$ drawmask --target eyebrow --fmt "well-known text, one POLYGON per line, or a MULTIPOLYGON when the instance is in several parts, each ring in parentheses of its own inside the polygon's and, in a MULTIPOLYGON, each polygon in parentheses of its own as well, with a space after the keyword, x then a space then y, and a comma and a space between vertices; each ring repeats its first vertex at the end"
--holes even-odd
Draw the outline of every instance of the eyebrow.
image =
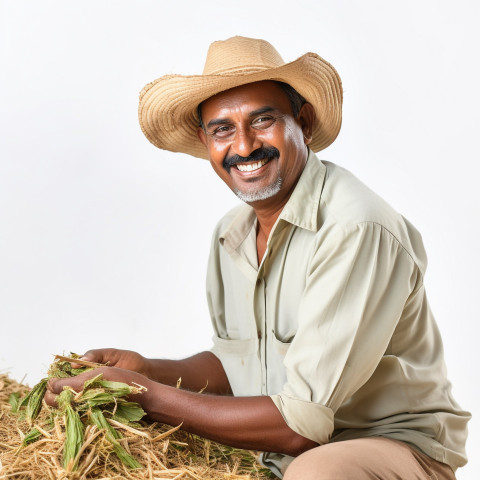
MULTIPOLYGON (((265 106, 260 108, 249 113, 248 115, 250 118, 266 113, 274 112, 278 110, 273 107, 269 106, 265 106)), ((210 128, 232 122, 229 118, 216 118, 218 119, 213 119, 209 121, 206 127, 210 128)))

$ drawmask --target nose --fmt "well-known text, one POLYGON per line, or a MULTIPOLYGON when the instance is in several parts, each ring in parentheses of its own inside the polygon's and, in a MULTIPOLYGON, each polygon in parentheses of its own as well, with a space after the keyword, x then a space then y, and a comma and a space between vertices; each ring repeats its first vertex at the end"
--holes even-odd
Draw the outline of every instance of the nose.
POLYGON ((255 150, 261 147, 262 143, 258 137, 255 130, 251 128, 247 127, 240 127, 236 130, 234 139, 232 145, 232 149, 234 153, 239 155, 243 157, 247 157, 255 150))

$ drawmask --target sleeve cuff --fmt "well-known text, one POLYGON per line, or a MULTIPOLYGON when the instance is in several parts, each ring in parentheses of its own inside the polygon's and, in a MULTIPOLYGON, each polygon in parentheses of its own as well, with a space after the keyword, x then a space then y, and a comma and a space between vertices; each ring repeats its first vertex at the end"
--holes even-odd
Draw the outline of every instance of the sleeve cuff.
POLYGON ((279 410, 288 426, 297 433, 321 445, 329 442, 329 440, 334 428, 334 414, 332 410, 325 406, 296 398, 291 397, 283 393, 272 395, 271 399, 279 410))

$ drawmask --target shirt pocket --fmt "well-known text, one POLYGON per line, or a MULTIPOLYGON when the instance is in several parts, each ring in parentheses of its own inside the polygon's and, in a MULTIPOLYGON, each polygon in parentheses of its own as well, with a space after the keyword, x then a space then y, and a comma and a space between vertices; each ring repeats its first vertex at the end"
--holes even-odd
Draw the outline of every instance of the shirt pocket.
POLYGON ((284 357, 288 351, 290 347, 292 342, 284 342, 280 340, 274 335, 273 336, 273 344, 275 349, 278 353, 284 357))
POLYGON ((262 394, 262 387, 261 364, 259 358, 259 339, 255 337, 246 339, 224 339, 214 335, 213 340, 214 345, 211 351, 219 358, 230 383, 234 396, 253 396, 262 394))
POLYGON ((213 349, 214 353, 215 351, 222 355, 247 356, 258 352, 258 338, 240 339, 224 339, 215 335, 214 334, 213 339, 214 346, 213 349))
POLYGON ((276 352, 280 354, 284 357, 287 353, 292 343, 295 336, 296 332, 290 332, 286 335, 281 337, 274 331, 272 331, 272 342, 276 352))

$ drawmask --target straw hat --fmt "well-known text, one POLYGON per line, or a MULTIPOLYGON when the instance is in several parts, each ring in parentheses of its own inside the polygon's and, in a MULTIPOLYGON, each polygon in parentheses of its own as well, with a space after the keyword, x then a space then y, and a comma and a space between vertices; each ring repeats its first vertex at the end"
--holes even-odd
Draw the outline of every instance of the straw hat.
POLYGON ((265 40, 236 36, 223 41, 216 41, 210 45, 202 75, 185 76, 181 75, 166 75, 146 85, 140 93, 139 120, 142 130, 149 141, 159 148, 175 152, 181 152, 202 158, 208 158, 206 149, 197 136, 197 130, 199 123, 197 108, 200 103, 218 93, 244 84, 266 80, 276 80, 289 84, 314 106, 316 114, 316 122, 310 147, 315 152, 322 150, 332 143, 338 134, 341 124, 342 89, 339 75, 331 65, 315 53, 307 53, 291 63, 285 63, 273 46, 265 40))

